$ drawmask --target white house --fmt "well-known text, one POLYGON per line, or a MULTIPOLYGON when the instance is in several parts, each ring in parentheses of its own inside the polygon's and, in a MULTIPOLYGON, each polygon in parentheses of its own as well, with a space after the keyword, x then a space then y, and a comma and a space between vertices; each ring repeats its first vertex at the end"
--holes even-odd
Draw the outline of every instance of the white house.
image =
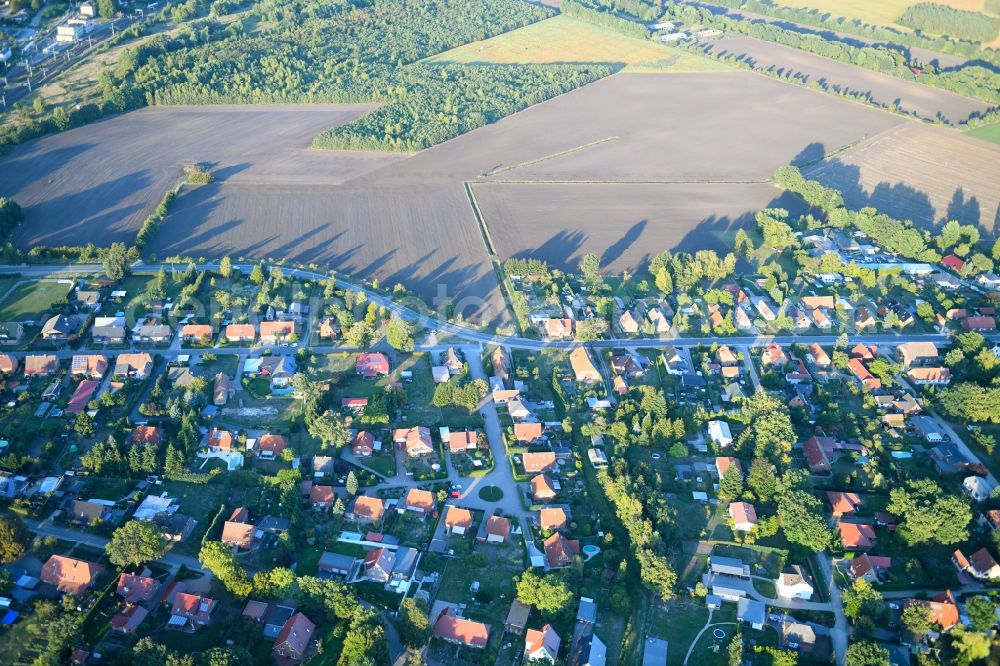
POLYGON ((708 421, 708 434, 713 443, 722 448, 732 445, 733 439, 730 428, 727 422, 719 420, 708 421))
POLYGON ((528 629, 526 633, 524 657, 526 662, 547 661, 553 663, 557 660, 561 640, 559 636, 551 625, 547 624, 540 630, 528 629))
POLYGON ((776 589, 779 596, 785 598, 809 600, 815 591, 809 575, 801 565, 792 565, 784 572, 779 575, 776 581, 776 589))
POLYGON ((967 496, 977 502, 983 501, 991 496, 992 492, 996 489, 996 485, 986 478, 977 476, 969 476, 964 479, 962 483, 962 487, 967 496))

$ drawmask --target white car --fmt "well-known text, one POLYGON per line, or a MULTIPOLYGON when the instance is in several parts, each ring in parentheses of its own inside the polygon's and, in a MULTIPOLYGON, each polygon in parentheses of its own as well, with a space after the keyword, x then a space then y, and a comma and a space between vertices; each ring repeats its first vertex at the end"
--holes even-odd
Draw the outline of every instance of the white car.
POLYGON ((660 453, 655 453, 655 452, 651 454, 651 458, 654 460, 660 460, 662 456, 661 455, 660 453))

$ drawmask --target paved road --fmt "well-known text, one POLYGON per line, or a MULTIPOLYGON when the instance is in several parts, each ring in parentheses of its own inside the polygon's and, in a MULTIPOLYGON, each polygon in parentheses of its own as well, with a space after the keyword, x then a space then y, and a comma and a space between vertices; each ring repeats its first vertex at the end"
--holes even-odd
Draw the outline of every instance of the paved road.
POLYGON ((843 611, 843 602, 841 592, 833 577, 831 559, 828 553, 818 553, 813 556, 827 582, 832 608, 835 615, 835 625, 830 631, 837 666, 845 666, 846 660, 846 654, 850 632, 846 616, 843 611))
MULTIPOLYGON (((103 549, 108 542, 107 538, 68 528, 64 528, 53 525, 47 521, 40 522, 27 519, 26 523, 31 531, 42 536, 52 536, 62 540, 86 545, 97 548, 103 549)), ((201 571, 207 573, 196 558, 169 552, 159 561, 175 568, 182 565, 194 571, 201 571)))

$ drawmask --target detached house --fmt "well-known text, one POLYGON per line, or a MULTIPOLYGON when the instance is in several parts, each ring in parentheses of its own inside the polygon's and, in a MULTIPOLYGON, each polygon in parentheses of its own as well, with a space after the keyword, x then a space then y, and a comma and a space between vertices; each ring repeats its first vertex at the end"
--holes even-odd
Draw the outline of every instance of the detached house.
POLYGON ((556 456, 554 452, 548 451, 544 452, 530 452, 523 454, 522 459, 525 473, 530 474, 538 474, 556 469, 556 456))
POLYGON ((106 374, 109 366, 107 358, 102 355, 76 355, 72 357, 71 366, 71 372, 73 375, 82 376, 92 379, 102 379, 106 374))
POLYGON ((549 319, 544 322, 544 332, 548 340, 558 340, 573 337, 574 323, 572 319, 564 318, 560 319, 549 319))
POLYGON ((730 504, 728 511, 730 517, 733 521, 733 528, 739 532, 751 532, 757 523, 757 518, 754 506, 746 502, 734 502, 730 504))
POLYGON ((430 455, 434 452, 430 429, 422 426, 407 428, 400 428, 393 431, 393 439, 394 443, 405 448, 408 457, 418 457, 430 455))
POLYGON ((938 350, 935 344, 931 342, 907 342, 897 346, 896 351, 896 357, 900 364, 905 368, 909 368, 913 366, 925 366, 934 365, 938 362, 939 354, 938 350))
POLYGON ((256 331, 253 324, 231 324, 226 327, 225 332, 225 338, 228 343, 253 343, 256 338, 256 331))
POLYGON ((375 352, 358 354, 355 364, 357 374, 367 379, 373 379, 381 375, 384 376, 389 374, 390 368, 388 359, 384 354, 375 352))
POLYGON ((876 538, 874 527, 870 524, 864 523, 851 523, 842 521, 838 523, 838 530, 843 549, 851 551, 865 551, 869 550, 874 546, 876 538))
POLYGON ((524 658, 526 662, 544 661, 550 663, 556 663, 561 642, 559 635, 551 625, 547 624, 540 630, 528 629, 525 634, 525 641, 524 658))
POLYGON ((449 533, 463 535, 472 527, 473 521, 472 513, 467 509, 462 508, 451 505, 448 505, 444 518, 445 530, 449 533))
POLYGON ((797 565, 791 565, 786 571, 780 574, 776 581, 776 589, 779 596, 784 598, 808 600, 812 597, 814 590, 811 577, 804 567, 797 565))
POLYGON ((599 372, 592 362, 588 353, 584 347, 578 347, 570 353, 569 360, 577 382, 588 383, 595 383, 601 381, 601 376, 599 372))
POLYGON ((358 495, 345 515, 345 518, 360 523, 377 523, 381 521, 383 517, 385 509, 385 505, 383 499, 362 495, 358 495))
POLYGON ((265 321, 260 323, 260 340, 262 344, 273 344, 281 342, 286 342, 295 334, 295 325, 293 321, 265 321))
POLYGON ((24 362, 24 376, 43 376, 53 374, 59 370, 59 361, 57 357, 53 355, 30 355, 25 357, 24 362))
POLYGON ((434 625, 433 633, 434 637, 439 638, 448 642, 478 649, 484 649, 489 641, 489 626, 482 623, 469 620, 456 616, 454 610, 449 607, 443 610, 434 625))
POLYGON ((128 353, 117 356, 113 374, 119 377, 133 377, 137 379, 145 379, 153 369, 153 360, 149 353, 128 353))
POLYGON ((211 325, 187 324, 181 328, 180 334, 183 341, 188 342, 200 342, 206 344, 212 339, 214 332, 211 325))
POLYGON ((55 586, 60 592, 72 595, 77 595, 83 592, 93 584, 96 579, 104 570, 103 566, 86 561, 58 555, 53 555, 44 563, 39 577, 42 582, 55 586))
POLYGON ((569 540, 560 532, 555 532, 551 536, 544 540, 544 551, 549 568, 560 568, 568 566, 572 563, 573 559, 580 552, 580 542, 577 540, 569 540))
POLYGON ((304 661, 310 654, 315 642, 315 625, 300 611, 287 620, 275 641, 271 652, 277 660, 284 660, 296 663, 304 661))
POLYGON ((176 594, 171 610, 171 614, 167 624, 169 628, 183 631, 192 632, 211 623, 211 613, 215 610, 217 604, 216 600, 206 597, 181 592, 176 594))

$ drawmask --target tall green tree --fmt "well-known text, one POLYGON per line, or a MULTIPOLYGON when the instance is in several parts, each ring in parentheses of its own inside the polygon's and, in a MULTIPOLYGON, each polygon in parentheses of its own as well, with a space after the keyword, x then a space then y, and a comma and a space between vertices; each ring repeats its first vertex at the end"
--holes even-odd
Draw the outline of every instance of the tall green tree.
POLYGON ((117 282, 123 279, 128 275, 130 268, 130 263, 134 260, 123 242, 112 243, 108 249, 104 251, 102 259, 102 265, 109 280, 117 282))
POLYGON ((854 642, 849 646, 846 655, 846 666, 890 666, 889 651, 875 643, 868 641, 854 642))
POLYGON ((898 531, 907 544, 914 545, 931 542, 948 545, 965 541, 968 537, 968 525, 972 518, 972 512, 968 502, 957 496, 945 494, 938 484, 929 478, 909 482, 906 487, 893 489, 890 493, 890 500, 887 510, 902 518, 898 531))
POLYGON ((799 544, 816 552, 821 552, 829 546, 832 538, 832 533, 826 522, 822 506, 815 496, 805 490, 793 490, 782 495, 778 503, 778 513, 786 538, 791 542, 799 544))
POLYGON ((29 531, 25 523, 17 516, 13 514, 1 514, 0 519, 0 564, 7 564, 16 560, 25 554, 31 539, 29 531))
POLYGON ((414 340, 411 324, 398 317, 393 317, 388 324, 386 335, 386 339, 389 345, 398 350, 408 352, 414 351, 414 340))
POLYGON ((570 606, 575 596, 562 576, 555 574, 541 576, 528 569, 519 578, 516 583, 516 595, 518 600, 527 605, 535 606, 543 615, 549 616, 557 614, 570 606))
POLYGON ((137 566, 161 557, 165 554, 166 543, 163 533, 154 523, 147 521, 132 520, 115 530, 110 541, 105 548, 110 561, 114 564, 121 567, 137 566))

